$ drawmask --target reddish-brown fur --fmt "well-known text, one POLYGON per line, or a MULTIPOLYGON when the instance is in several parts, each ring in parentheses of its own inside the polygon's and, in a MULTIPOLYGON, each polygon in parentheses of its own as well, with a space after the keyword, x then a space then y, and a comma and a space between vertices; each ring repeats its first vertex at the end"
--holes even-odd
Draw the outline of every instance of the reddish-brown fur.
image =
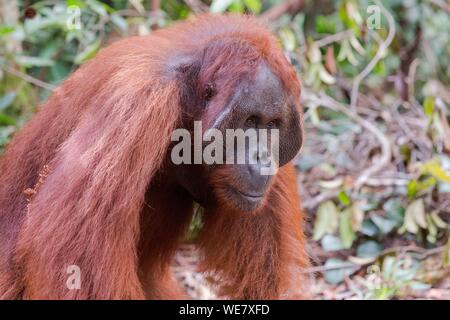
MULTIPOLYGON (((4 299, 31 298, 70 299, 113 299, 174 298, 180 295, 170 276, 169 263, 177 245, 185 233, 192 215, 192 200, 188 193, 178 187, 164 183, 164 164, 172 133, 184 116, 181 106, 182 94, 176 79, 167 71, 170 64, 181 53, 198 49, 209 41, 222 39, 253 50, 242 50, 242 59, 264 58, 280 78, 289 94, 298 99, 300 90, 295 74, 284 58, 274 38, 252 18, 232 16, 205 16, 158 32, 147 37, 124 39, 103 50, 91 61, 83 66, 61 85, 33 119, 13 138, 0 162, 0 297, 4 299), (78 265, 81 270, 81 290, 69 290, 66 286, 68 265, 78 265)), ((235 298, 278 298, 299 296, 301 281, 300 270, 308 264, 302 227, 302 219, 293 166, 289 164, 278 171, 263 207, 254 213, 240 213, 223 206, 205 210, 205 224, 198 241, 204 253, 203 268, 216 271, 216 276, 224 282, 223 293, 235 298)), ((243 66, 237 58, 225 62, 223 72, 230 74, 230 81, 243 66)), ((202 118, 208 123, 216 110, 202 118)), ((219 179, 226 170, 209 179, 219 179)), ((224 52, 222 60, 230 59, 224 52)))

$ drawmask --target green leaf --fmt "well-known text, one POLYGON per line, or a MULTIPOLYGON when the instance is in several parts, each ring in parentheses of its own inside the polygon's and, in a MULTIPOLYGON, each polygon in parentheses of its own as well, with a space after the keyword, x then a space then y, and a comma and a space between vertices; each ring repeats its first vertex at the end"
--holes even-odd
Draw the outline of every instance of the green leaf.
POLYGON ((261 9, 261 1, 259 0, 244 0, 244 3, 247 8, 253 13, 259 13, 261 9))
POLYGON ((68 7, 72 6, 76 6, 80 8, 81 9, 85 7, 86 5, 84 1, 80 0, 66 0, 66 6, 68 7))
POLYGON ((350 204, 351 201, 347 194, 346 195, 345 191, 340 191, 338 195, 338 198, 342 205, 346 206, 350 204))
POLYGON ((361 257, 349 256, 348 259, 349 261, 358 265, 366 265, 370 263, 373 263, 376 259, 376 257, 361 257))
POLYGON ((332 268, 336 267, 338 269, 329 270, 324 272, 324 277, 327 282, 331 284, 337 284, 341 282, 348 276, 349 276, 358 270, 358 268, 355 264, 339 259, 331 258, 326 261, 327 262, 323 265, 328 268, 332 268))
POLYGON ((372 237, 376 236, 379 232, 379 230, 375 224, 369 219, 367 219, 363 221, 360 232, 367 236, 372 237))
POLYGON ((376 209, 377 209, 380 204, 379 200, 371 199, 366 202, 362 202, 360 205, 361 210, 365 211, 366 212, 372 211, 376 209))
POLYGON ((383 234, 386 234, 392 231, 398 224, 397 222, 392 220, 386 219, 377 215, 373 215, 371 218, 371 219, 374 223, 380 230, 383 234))
POLYGON ((412 210, 414 217, 415 220, 420 227, 424 229, 427 228, 427 225, 425 212, 424 203, 422 198, 415 200, 411 205, 415 207, 412 210))
POLYGON ((352 227, 355 232, 361 230, 365 214, 363 210, 360 207, 360 206, 359 202, 355 202, 351 207, 351 216, 352 214, 351 221, 352 227))
POLYGON ((434 97, 429 96, 427 97, 426 97, 423 104, 423 108, 426 115, 431 119, 433 115, 435 105, 435 101, 434 97))
POLYGON ((361 55, 364 55, 365 53, 365 51, 361 44, 358 40, 353 34, 350 38, 350 43, 353 48, 361 55))
POLYGON ((367 258, 371 257, 375 257, 379 255, 381 251, 381 247, 380 244, 375 241, 370 240, 362 243, 358 246, 356 251, 358 257, 367 258))
POLYGON ((448 224, 439 217, 437 211, 436 213, 435 211, 430 214, 432 220, 437 227, 441 229, 446 229, 448 226, 448 224))
POLYGON ((395 221, 399 224, 403 223, 404 217, 405 209, 402 205, 401 200, 398 198, 390 198, 390 199, 386 201, 383 205, 383 209, 385 210, 387 219, 395 221))
POLYGON ((110 18, 111 18, 111 22, 123 33, 126 34, 128 31, 128 24, 126 20, 121 16, 117 14, 112 14, 110 18))
POLYGON ((431 175, 437 179, 441 181, 446 183, 450 183, 450 175, 445 171, 442 168, 438 162, 434 160, 433 160, 421 165, 420 169, 422 173, 423 174, 427 174, 431 175))
POLYGON ((339 228, 340 238, 344 248, 350 248, 352 244, 356 237, 355 233, 352 227, 351 213, 351 209, 347 209, 340 213, 340 219, 339 228))
POLYGON ((393 273, 395 273, 397 266, 397 258, 392 256, 387 256, 383 259, 382 266, 382 271, 383 277, 387 278, 387 279, 391 278, 393 273))
POLYGON ((295 50, 296 46, 296 40, 295 35, 291 29, 287 28, 284 28, 280 30, 280 36, 283 46, 286 50, 291 52, 295 50))
POLYGON ((348 39, 344 39, 341 44, 341 47, 339 53, 337 57, 337 60, 341 62, 347 60, 351 65, 355 66, 359 65, 357 64, 359 63, 354 54, 349 40, 348 39))
POLYGON ((320 50, 315 43, 312 43, 309 47, 307 52, 307 56, 309 60, 312 64, 317 64, 321 62, 322 56, 320 50))
POLYGON ((3 36, 11 33, 15 31, 14 27, 10 26, 0 26, 0 36, 3 36))
POLYGON ((95 0, 87 0, 86 2, 90 9, 94 10, 93 11, 99 15, 104 17, 108 16, 108 11, 112 11, 112 9, 107 5, 99 1, 95 0))
POLYGON ((100 40, 96 40, 96 41, 90 44, 81 52, 75 57, 74 62, 76 64, 81 64, 86 61, 93 57, 96 54, 100 47, 101 42, 100 40))
POLYGON ((427 224, 427 229, 428 233, 427 236, 427 240, 431 243, 435 243, 436 241, 436 237, 438 232, 438 228, 437 227, 434 223, 430 215, 428 215, 426 216, 427 224))
POLYGON ((210 6, 210 11, 213 13, 220 13, 225 12, 228 7, 232 5, 235 1, 236 0, 213 0, 210 6))
POLYGON ((410 199, 414 198, 417 193, 419 188, 418 185, 418 181, 416 180, 412 180, 408 182, 407 189, 407 195, 410 199))
POLYGON ((332 234, 337 230, 338 224, 338 218, 339 214, 336 205, 331 201, 327 201, 319 205, 317 212, 315 223, 314 222, 313 240, 317 241, 321 239, 326 233, 332 234))
POLYGON ((22 66, 29 67, 41 67, 52 66, 54 63, 54 61, 50 59, 41 57, 23 56, 15 56, 14 59, 16 63, 22 66))
POLYGON ((319 77, 322 82, 329 85, 334 84, 336 81, 334 77, 329 73, 328 72, 323 66, 324 65, 320 65, 319 72, 319 77))
POLYGON ((338 188, 343 185, 344 180, 341 178, 335 178, 337 179, 329 180, 322 180, 318 181, 318 185, 322 188, 329 189, 334 189, 338 188))
POLYGON ((0 99, 0 112, 4 110, 12 104, 16 97, 16 92, 6 92, 0 99))
POLYGON ((1 113, 0 114, 0 125, 15 125, 16 123, 16 122, 13 118, 1 113))
POLYGON ((235 0, 228 8, 229 11, 235 13, 243 13, 245 8, 243 3, 242 0, 235 0))
POLYGON ((411 199, 415 198, 417 194, 435 186, 437 182, 435 177, 431 176, 421 181, 416 180, 412 180, 408 183, 407 188, 407 194, 410 199, 411 199))
POLYGON ((58 83, 64 79, 70 74, 71 70, 70 65, 60 60, 58 60, 55 64, 55 65, 50 68, 50 72, 51 78, 52 83, 58 83))
POLYGON ((404 226, 407 231, 411 233, 415 234, 419 231, 419 226, 426 229, 427 225, 425 215, 424 203, 422 199, 417 199, 408 205, 405 213, 404 226))
POLYGON ((315 28, 317 33, 327 33, 332 34, 336 33, 336 24, 334 20, 329 17, 324 16, 322 15, 318 15, 316 19, 315 24, 315 28))
POLYGON ((374 73, 381 77, 385 77, 386 75, 386 69, 385 62, 384 60, 380 60, 376 65, 374 68, 374 73))
POLYGON ((332 235, 327 234, 325 235, 324 235, 321 241, 321 247, 326 251, 333 252, 331 251, 336 251, 344 249, 344 247, 342 244, 341 240, 337 237, 332 235))
POLYGON ((450 267, 450 236, 447 241, 447 245, 446 243, 445 248, 443 255, 443 259, 442 259, 444 266, 449 267, 450 267))

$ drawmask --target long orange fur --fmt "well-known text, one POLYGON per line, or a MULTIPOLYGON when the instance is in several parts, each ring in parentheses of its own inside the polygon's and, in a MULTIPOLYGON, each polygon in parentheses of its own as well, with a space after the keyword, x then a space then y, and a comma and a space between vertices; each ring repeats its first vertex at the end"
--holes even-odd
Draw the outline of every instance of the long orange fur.
MULTIPOLYGON (((121 299, 174 298, 182 296, 170 277, 169 264, 177 245, 185 233, 192 215, 192 199, 182 189, 164 184, 164 166, 172 131, 179 126, 183 118, 181 90, 176 78, 169 72, 171 61, 184 52, 199 50, 211 41, 237 39, 238 43, 253 48, 252 54, 265 59, 282 81, 288 93, 298 99, 300 88, 295 73, 285 59, 276 41, 265 28, 249 17, 207 15, 148 35, 122 40, 104 49, 93 59, 78 70, 61 85, 37 114, 11 141, 0 161, 0 297, 4 299, 121 299), (69 290, 66 285, 68 265, 78 265, 81 271, 81 290, 69 290)), ((279 171, 262 208, 249 216, 221 206, 206 209, 204 226, 198 242, 204 253, 203 268, 214 271, 223 284, 223 293, 231 297, 248 299, 289 297, 301 293, 302 278, 299 271, 308 264, 302 227, 302 218, 293 167, 290 163, 279 171)), ((238 69, 229 71, 231 75, 239 70, 239 64, 222 55, 225 70, 228 64, 238 69)), ((209 113, 205 119, 215 116, 209 113)))

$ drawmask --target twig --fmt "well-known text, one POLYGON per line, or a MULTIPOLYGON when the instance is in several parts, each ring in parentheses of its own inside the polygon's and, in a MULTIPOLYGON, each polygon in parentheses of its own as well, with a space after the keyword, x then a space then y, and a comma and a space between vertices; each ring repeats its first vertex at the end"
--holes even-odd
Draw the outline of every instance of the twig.
POLYGON ((392 178, 373 178, 373 177, 367 179, 365 184, 372 187, 378 187, 385 186, 383 187, 390 186, 405 186, 407 185, 409 181, 408 179, 392 178))
POLYGON ((437 206, 434 204, 433 206, 435 211, 440 212, 450 212, 447 208, 449 208, 450 206, 450 200, 444 200, 442 203, 437 206))
POLYGON ((357 179, 354 186, 355 190, 359 190, 372 175, 380 170, 388 163, 391 158, 391 146, 389 141, 385 134, 380 131, 375 125, 359 116, 355 111, 349 108, 325 94, 321 93, 317 96, 305 90, 304 91, 303 97, 312 101, 313 101, 313 104, 320 105, 343 113, 369 131, 380 141, 382 155, 379 160, 370 167, 364 170, 357 179))
POLYGON ((305 274, 321 272, 337 270, 348 269, 359 269, 364 265, 358 265, 350 262, 348 263, 343 264, 336 266, 326 266, 324 265, 320 266, 316 266, 308 268, 305 269, 300 272, 304 274, 305 274))
POLYGON ((156 15, 155 16, 159 13, 160 9, 160 4, 161 6, 160 0, 151 0, 151 11, 152 15, 156 15))
POLYGON ((375 2, 380 8, 386 17, 388 22, 389 28, 388 36, 385 41, 381 43, 379 49, 374 57, 366 66, 358 76, 354 79, 351 95, 351 101, 350 105, 352 109, 356 106, 358 97, 360 83, 373 69, 376 65, 382 58, 385 52, 392 42, 394 38, 396 32, 395 27, 395 21, 393 17, 389 11, 385 9, 379 0, 375 0, 375 2))
POLYGON ((0 65, 0 69, 1 68, 7 72, 24 80, 25 81, 50 91, 54 91, 56 88, 56 86, 54 86, 31 76, 15 69, 7 65, 0 65))
POLYGON ((209 10, 208 6, 202 2, 198 0, 184 0, 185 3, 191 8, 194 13, 198 14, 208 12, 209 10))
POLYGON ((341 41, 348 38, 352 35, 353 31, 351 30, 346 30, 320 39, 314 42, 314 44, 319 48, 327 46, 333 43, 341 41))
POLYGON ((126 17, 147 17, 151 15, 151 12, 142 12, 132 9, 122 9, 124 10, 120 10, 116 11, 116 14, 126 17))
POLYGON ((283 14, 288 13, 294 14, 300 11, 304 8, 305 4, 305 0, 287 0, 289 1, 284 1, 280 4, 271 8, 264 12, 258 18, 264 21, 272 21, 277 19, 283 15, 283 14))
POLYGON ((140 1, 136 0, 129 0, 129 1, 131 4, 139 13, 144 14, 145 14, 146 11, 144 6, 140 1))
POLYGON ((450 13, 450 4, 447 3, 443 0, 430 0, 431 3, 437 6, 441 9, 447 12, 448 13, 450 13))
POLYGON ((307 200, 302 203, 303 207, 310 210, 314 208, 318 205, 323 202, 334 198, 339 194, 339 190, 332 190, 325 192, 321 192, 320 194, 313 198, 307 200))

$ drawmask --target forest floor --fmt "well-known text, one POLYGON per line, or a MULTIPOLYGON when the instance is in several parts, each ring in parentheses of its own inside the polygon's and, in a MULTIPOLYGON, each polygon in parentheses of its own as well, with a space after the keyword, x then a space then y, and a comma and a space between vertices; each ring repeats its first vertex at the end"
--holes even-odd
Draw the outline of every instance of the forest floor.
MULTIPOLYGON (((208 278, 198 271, 199 254, 194 244, 187 243, 180 246, 172 264, 172 269, 176 279, 180 286, 190 298, 198 300, 217 299, 224 299, 216 295, 214 288, 208 278)), ((326 282, 319 272, 310 274, 310 284, 309 289, 312 295, 312 299, 323 300, 356 300, 364 298, 365 288, 364 281, 364 277, 357 273, 346 278, 344 282, 336 285, 330 284, 326 282)), ((410 299, 450 300, 450 275, 449 275, 429 289, 405 293, 405 294, 394 299, 410 299)), ((428 263, 433 265, 433 258, 429 258, 428 263)))

